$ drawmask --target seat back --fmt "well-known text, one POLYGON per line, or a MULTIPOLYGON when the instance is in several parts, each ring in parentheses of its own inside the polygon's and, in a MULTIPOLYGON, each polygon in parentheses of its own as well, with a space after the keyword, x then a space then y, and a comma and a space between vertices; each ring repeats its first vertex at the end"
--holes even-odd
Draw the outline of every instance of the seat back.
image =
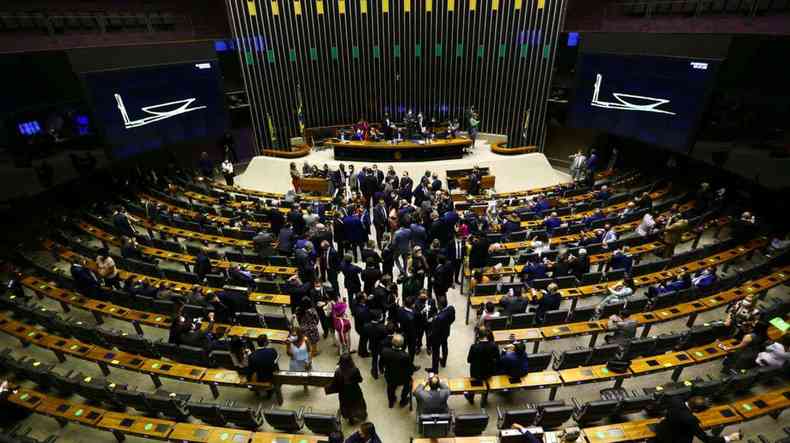
POLYGON ((574 410, 572 406, 553 406, 549 407, 543 408, 537 419, 535 424, 546 429, 553 429, 562 426, 565 422, 571 418, 574 410))
POLYGON ((587 305, 589 306, 577 307, 571 313, 569 321, 575 322, 588 321, 594 317, 596 313, 596 305, 587 305))
POLYGON ((264 411, 264 416, 266 421, 272 428, 286 432, 296 432, 302 429, 303 425, 303 422, 297 412, 292 410, 271 409, 264 411))
POLYGON ((418 418, 418 424, 419 434, 425 437, 432 438, 439 438, 448 436, 450 434, 451 422, 451 418, 450 414, 420 414, 418 418))
POLYGON ((227 421, 245 429, 256 430, 262 426, 264 422, 264 418, 260 404, 258 407, 220 406, 220 413, 225 417, 227 421))
POLYGON ((290 330, 290 323, 287 317, 283 315, 279 314, 268 314, 263 314, 264 322, 267 328, 271 329, 286 330, 290 330))
POLYGON ((537 353, 529 355, 528 360, 528 372, 541 372, 546 370, 549 366, 551 362, 552 358, 552 352, 544 352, 542 353, 537 353))
POLYGON ((625 345, 625 350, 623 354, 624 359, 628 360, 652 354, 656 344, 656 338, 647 337, 645 338, 634 339, 625 345))
POLYGON ((225 426, 227 422, 226 418, 222 415, 218 406, 213 403, 204 403, 200 401, 198 402, 188 402, 188 407, 192 416, 208 424, 215 426, 225 426))
POLYGON ((594 365, 605 364, 609 361, 615 359, 620 352, 621 348, 619 344, 608 344, 595 347, 587 364, 590 365, 594 365))
POLYGON ((466 414, 459 414, 454 417, 454 434, 457 436, 472 436, 481 435, 485 430, 489 421, 489 416, 484 413, 470 413, 466 414))
POLYGON ((585 403, 575 410, 573 418, 578 424, 583 425, 596 422, 615 414, 618 404, 618 400, 596 400, 585 403))
POLYGON ((164 415, 175 419, 181 421, 185 420, 190 414, 186 401, 180 398, 174 393, 153 393, 155 394, 146 395, 146 400, 151 406, 164 415))
POLYGON ((558 285, 560 289, 567 288, 577 287, 579 283, 575 276, 562 276, 555 279, 555 281, 558 285))
POLYGON ((553 365, 553 369, 558 370, 573 368, 586 365, 591 355, 592 350, 587 348, 581 349, 564 351, 556 358, 553 365))
POLYGON ((494 331, 503 330, 508 328, 508 324, 509 318, 505 316, 499 316, 501 317, 488 318, 484 321, 484 325, 490 330, 494 331))
POLYGON ((655 399, 649 395, 643 395, 639 396, 628 396, 621 399, 618 406, 617 411, 619 415, 627 415, 636 413, 640 413, 655 403, 655 399))
POLYGON ((531 408, 509 410, 505 410, 501 416, 500 422, 498 424, 498 429, 508 429, 512 428, 513 424, 517 423, 523 426, 530 426, 536 421, 538 414, 538 408, 531 408))
POLYGON ((520 314, 515 314, 510 317, 510 327, 514 329, 522 328, 526 328, 532 326, 534 322, 535 317, 535 313, 518 313, 520 314))
POLYGON ((565 323, 569 315, 569 311, 564 309, 554 310, 546 311, 543 324, 548 325, 560 324, 565 323))
POLYGON ((333 432, 337 432, 341 430, 341 424, 337 416, 338 415, 315 413, 304 413, 304 425, 312 432, 317 434, 328 435, 333 432))

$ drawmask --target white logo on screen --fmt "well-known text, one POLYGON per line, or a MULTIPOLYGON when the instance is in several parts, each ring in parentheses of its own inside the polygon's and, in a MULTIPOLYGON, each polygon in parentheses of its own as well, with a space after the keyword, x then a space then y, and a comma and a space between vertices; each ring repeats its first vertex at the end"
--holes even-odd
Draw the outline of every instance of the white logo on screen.
POLYGON ((694 69, 703 70, 707 70, 708 66, 708 63, 698 62, 690 62, 691 67, 694 69))
POLYGON ((170 102, 153 105, 141 108, 142 111, 150 115, 137 120, 130 120, 128 115, 122 98, 120 94, 116 93, 114 95, 117 102, 117 106, 123 118, 125 129, 137 128, 177 116, 186 113, 206 108, 206 106, 189 107, 197 98, 191 98, 170 102))
POLYGON ((669 99, 658 98, 628 94, 620 92, 611 93, 618 102, 607 102, 599 100, 599 95, 603 77, 599 72, 596 77, 592 99, 591 106, 619 110, 658 113, 676 115, 676 113, 658 108, 660 106, 669 103, 669 99))

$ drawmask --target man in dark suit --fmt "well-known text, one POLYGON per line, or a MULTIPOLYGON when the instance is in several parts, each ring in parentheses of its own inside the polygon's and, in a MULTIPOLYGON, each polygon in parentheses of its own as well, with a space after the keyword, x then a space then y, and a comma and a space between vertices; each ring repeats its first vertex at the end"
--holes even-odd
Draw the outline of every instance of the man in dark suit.
POLYGON ((274 255, 273 241, 274 241, 273 235, 269 232, 261 231, 253 237, 253 241, 254 247, 256 251, 259 255, 261 259, 274 255))
POLYGON ((418 329, 417 320, 417 316, 414 310, 415 301, 413 296, 409 296, 405 298, 403 306, 397 311, 397 322, 404 337, 410 357, 413 360, 416 353, 417 343, 417 333, 418 329))
POLYGON ((318 260, 319 268, 322 280, 330 283, 336 292, 339 292, 338 276, 340 272, 341 262, 341 256, 328 240, 321 243, 321 251, 318 260))
POLYGON ((292 207, 287 216, 287 220, 290 224, 294 232, 297 236, 301 236, 305 233, 306 225, 302 214, 298 207, 292 207))
POLYGON ((460 237, 456 237, 447 247, 446 255, 452 266, 453 272, 453 281, 457 284, 461 284, 463 276, 462 270, 463 266, 463 262, 466 256, 466 246, 464 241, 460 237))
POLYGON ((135 231, 128 217, 127 211, 123 208, 119 208, 119 209, 115 211, 112 218, 113 224, 118 231, 123 235, 130 237, 135 237, 135 231))
POLYGON ((407 352, 403 351, 404 345, 404 340, 403 336, 399 334, 395 334, 392 339, 392 346, 382 350, 382 364, 384 368, 384 373, 387 386, 387 395, 389 404, 389 408, 393 408, 396 400, 396 392, 398 387, 402 387, 399 406, 404 408, 408 403, 408 397, 412 382, 412 377, 416 369, 411 360, 407 352))
POLYGON ((372 167, 372 173, 376 179, 378 187, 379 188, 383 188, 384 180, 384 173, 383 171, 378 169, 378 167, 375 163, 372 167))
POLYGON ((212 267, 210 259, 205 248, 201 248, 198 252, 195 258, 194 271, 197 275, 200 282, 204 280, 206 275, 210 273, 212 269, 212 267))
POLYGON ((399 185, 399 197, 411 203, 412 198, 413 194, 413 181, 411 177, 409 177, 408 172, 404 171, 401 179, 399 185))
MULTIPOLYGON (((470 348, 468 354, 467 361, 470 365, 470 377, 475 381, 485 383, 486 379, 495 374, 499 365, 500 355, 498 347, 495 342, 489 341, 488 337, 489 331, 484 327, 479 327, 476 341, 470 348)), ((482 392, 481 407, 486 408, 488 392, 482 392)), ((463 394, 471 404, 474 404, 475 393, 463 394)))
POLYGON ((360 294, 353 305, 352 314, 354 321, 354 328, 359 336, 358 351, 359 357, 366 358, 370 356, 368 342, 369 344, 369 338, 366 327, 371 322, 372 314, 368 306, 366 297, 362 294, 360 294))
POLYGON ((248 374, 256 374, 256 382, 270 382, 273 378, 273 373, 279 371, 278 361, 279 357, 277 350, 268 347, 269 341, 267 335, 260 335, 257 340, 259 348, 250 355, 248 361, 249 362, 248 369, 248 374))
POLYGON ((432 354, 432 367, 428 372, 438 373, 440 363, 442 367, 446 367, 448 352, 448 341, 451 330, 451 326, 455 320, 455 310, 453 306, 449 306, 446 297, 440 297, 437 299, 438 311, 431 325, 430 335, 428 339, 429 344, 432 354))
POLYGON ((383 234, 387 229, 388 219, 388 214, 383 200, 380 199, 377 203, 373 210, 373 224, 375 228, 376 234, 376 241, 379 248, 381 247, 381 242, 383 234))
POLYGON ((387 330, 384 324, 384 317, 382 312, 377 310, 370 310, 370 320, 365 326, 363 331, 367 336, 367 340, 369 341, 372 360, 371 361, 371 374, 375 380, 377 379, 381 365, 380 359, 383 348, 382 347, 382 341, 387 335, 387 330))
POLYGON ((483 233, 482 235, 477 235, 473 237, 469 254, 469 267, 472 269, 476 269, 483 268, 486 264, 489 253, 489 242, 483 233))
POLYGON ((70 268, 70 272, 73 280, 75 288, 79 292, 89 297, 93 295, 99 286, 99 281, 95 274, 87 266, 87 261, 84 259, 79 260, 81 261, 72 264, 70 268))
POLYGON ((278 234, 285 223, 285 217, 281 211, 277 208, 271 208, 268 213, 271 231, 274 236, 278 234))
POLYGON ((442 189, 442 182, 435 173, 432 175, 431 190, 432 192, 436 192, 442 189))
POLYGON ((522 297, 522 291, 519 289, 514 289, 512 296, 508 296, 503 298, 501 302, 504 308, 504 312, 503 313, 506 317, 514 314, 518 314, 526 312, 529 303, 528 300, 522 297))
POLYGON ((452 265, 445 256, 439 255, 436 260, 438 264, 432 273, 433 283, 433 290, 436 297, 438 299, 442 297, 446 297, 448 291, 453 281, 453 269, 452 265))
POLYGON ((367 239, 367 233, 359 216, 354 214, 350 214, 343 218, 344 234, 347 242, 349 243, 354 260, 356 261, 367 239))
POLYGON ((533 304, 537 304, 537 308, 535 312, 536 316, 536 323, 543 323, 547 311, 559 309, 561 302, 561 295, 559 291, 557 283, 550 283, 548 286, 546 291, 542 297, 537 300, 532 302, 533 304))
POLYGON ((277 252, 283 255, 288 256, 292 253, 293 244, 295 241, 295 234, 289 222, 282 227, 278 233, 278 239, 277 252))
POLYGON ((361 182, 361 187, 362 193, 365 199, 365 207, 368 208, 371 206, 373 195, 378 191, 379 187, 378 180, 371 170, 367 170, 361 182))
POLYGON ((710 436, 701 429, 699 419, 693 414, 703 412, 707 407, 706 399, 700 396, 690 397, 686 402, 676 396, 670 399, 665 417, 655 428, 656 435, 655 442, 660 443, 691 443, 696 436, 700 441, 707 443, 723 443, 741 440, 740 432, 736 432, 723 437, 717 436, 710 436))

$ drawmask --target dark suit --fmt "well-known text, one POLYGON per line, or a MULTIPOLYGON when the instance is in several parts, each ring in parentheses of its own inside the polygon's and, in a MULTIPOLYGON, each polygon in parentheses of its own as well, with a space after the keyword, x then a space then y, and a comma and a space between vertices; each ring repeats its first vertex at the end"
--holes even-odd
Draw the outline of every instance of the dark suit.
POLYGON ((402 307, 398 310, 397 317, 397 321, 406 343, 410 357, 413 359, 416 352, 417 333, 418 329, 416 314, 415 312, 402 307))
POLYGON ((284 227, 279 230, 278 236, 278 243, 277 248, 278 252, 286 256, 291 254, 293 246, 294 240, 294 231, 288 227, 284 227))
POLYGON ((337 250, 330 246, 327 250, 322 250, 318 259, 320 274, 321 272, 321 279, 330 283, 336 292, 339 292, 338 279, 338 275, 340 271, 341 263, 340 255, 337 250))
POLYGON ((300 211, 295 208, 291 208, 293 209, 287 214, 287 220, 291 224, 296 235, 301 236, 304 232, 306 228, 306 224, 304 220, 303 216, 300 211))
POLYGON ((201 281, 205 278, 206 274, 210 273, 212 269, 210 258, 206 255, 201 252, 197 254, 195 263, 194 268, 195 273, 198 275, 198 279, 201 281))
MULTIPOLYGON (((496 374, 499 365, 500 355, 498 347, 495 343, 488 341, 480 341, 471 346, 468 353, 467 361, 470 365, 470 377, 476 380, 483 381, 496 374)), ((488 392, 483 392, 481 404, 485 408, 488 392)), ((474 401, 474 394, 465 394, 470 401, 474 401)))
POLYGON ((475 243, 473 243, 469 252, 469 267, 472 269, 476 269, 484 267, 489 254, 488 250, 490 245, 487 239, 482 237, 475 243))
POLYGON ((546 293, 541 299, 536 302, 537 306, 536 312, 536 321, 541 324, 544 320, 545 314, 547 311, 559 309, 561 302, 561 296, 559 292, 553 293, 546 293))
POLYGON ((383 233, 387 230, 388 220, 388 216, 386 208, 384 206, 376 205, 373 209, 373 224, 376 231, 376 235, 377 245, 381 248, 381 241, 383 233))
POLYGON ((664 419, 656 426, 656 437, 655 441, 658 443, 691 443, 695 437, 706 443, 721 443, 725 442, 724 437, 712 436, 707 435, 701 428, 699 419, 693 414, 681 399, 673 398, 671 400, 664 419))
POLYGON ((454 240, 447 246, 446 255, 452 266, 453 270, 453 279, 456 283, 460 284, 463 277, 462 271, 464 258, 466 257, 466 248, 463 240, 459 239, 454 240))
POLYGON ((432 368, 435 373, 439 373, 439 364, 446 366, 448 351, 448 340, 451 330, 451 326, 455 320, 455 310, 453 306, 449 306, 438 312, 431 325, 430 335, 428 339, 432 354, 432 368))
POLYGON ((371 373, 374 378, 377 378, 381 364, 380 359, 382 352, 382 341, 387 335, 387 329, 383 323, 375 321, 370 321, 364 328, 364 332, 369 340, 372 360, 371 363, 371 373))
POLYGON ((257 377, 256 380, 259 382, 271 381, 273 377, 273 373, 280 370, 277 363, 278 355, 277 351, 271 348, 261 348, 252 353, 249 357, 249 365, 248 369, 249 373, 255 373, 257 377))
POLYGON ((400 401, 402 405, 406 404, 408 400, 409 391, 411 384, 414 367, 408 353, 402 350, 398 350, 391 348, 386 348, 382 350, 381 356, 387 388, 387 394, 390 407, 394 405, 396 398, 396 392, 398 387, 402 386, 400 401))

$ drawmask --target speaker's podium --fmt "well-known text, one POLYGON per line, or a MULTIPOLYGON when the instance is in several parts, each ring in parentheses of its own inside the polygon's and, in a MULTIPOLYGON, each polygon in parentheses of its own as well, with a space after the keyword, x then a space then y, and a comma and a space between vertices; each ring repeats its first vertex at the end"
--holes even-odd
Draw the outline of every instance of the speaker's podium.
POLYGON ((361 141, 335 140, 328 143, 334 150, 335 160, 377 161, 386 161, 390 162, 401 161, 422 161, 456 159, 460 159, 473 143, 471 139, 463 137, 448 139, 435 139, 431 141, 416 141, 410 140, 394 141, 361 141))

